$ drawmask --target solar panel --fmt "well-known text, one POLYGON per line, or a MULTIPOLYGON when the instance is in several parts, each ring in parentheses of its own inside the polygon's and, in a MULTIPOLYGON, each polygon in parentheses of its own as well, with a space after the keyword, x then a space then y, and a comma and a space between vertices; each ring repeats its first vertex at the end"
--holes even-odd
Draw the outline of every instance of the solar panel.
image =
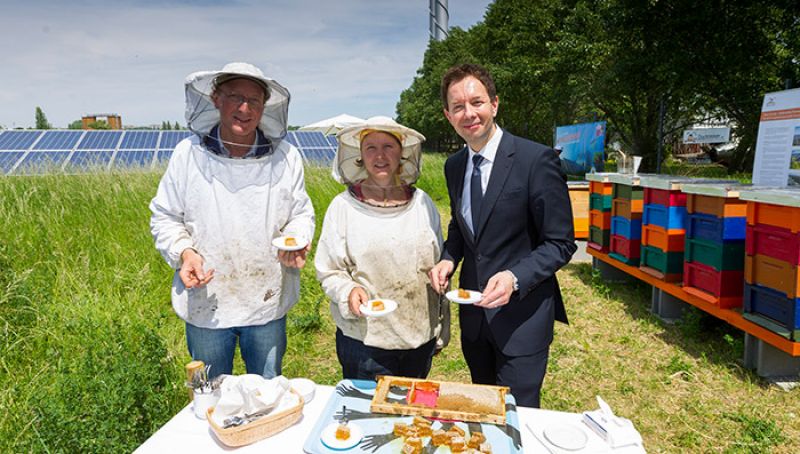
POLYGON ((25 152, 21 151, 12 151, 10 152, 0 152, 0 170, 2 170, 2 174, 8 174, 19 159, 25 152))
POLYGON ((40 140, 34 145, 33 149, 38 150, 63 150, 72 149, 85 131, 80 130, 74 131, 51 130, 49 131, 45 131, 40 140))
POLYGON ((313 147, 315 148, 307 147, 305 148, 301 148, 301 153, 308 164, 323 166, 327 166, 331 164, 335 155, 335 150, 329 147, 321 148, 313 147))
POLYGON ((335 135, 329 135, 325 137, 329 143, 334 149, 338 147, 338 141, 335 135))
POLYGON ((149 168, 152 162, 155 150, 119 150, 114 160, 113 167, 116 168, 131 168, 135 167, 144 168, 149 168))
POLYGON ((192 131, 161 131, 161 137, 158 149, 174 149, 177 144, 183 139, 192 135, 192 131))
POLYGON ((71 151, 41 151, 37 152, 31 152, 26 155, 15 170, 16 173, 29 174, 36 174, 55 173, 59 171, 64 161, 69 155, 71 151))
POLYGON ((159 150, 157 156, 157 164, 160 165, 166 165, 172 156, 173 150, 159 150))
POLYGON ((313 131, 294 131, 299 144, 302 147, 328 147, 329 143, 325 137, 321 132, 313 131))
POLYGON ((286 140, 291 144, 296 147, 298 147, 298 143, 294 131, 289 131, 286 136, 286 140))
POLYGON ((158 131, 126 131, 121 143, 118 149, 155 149, 157 145, 158 139, 160 132, 158 131))
POLYGON ((115 149, 122 135, 122 131, 86 131, 86 133, 76 148, 80 150, 94 150, 115 149))
POLYGON ((107 169, 113 154, 113 150, 103 150, 99 151, 75 151, 67 163, 66 168, 67 171, 82 171, 103 170, 107 169))
POLYGON ((42 131, 18 131, 15 130, 11 131, 4 131, 0 136, 0 150, 28 150, 30 147, 42 133, 42 131))

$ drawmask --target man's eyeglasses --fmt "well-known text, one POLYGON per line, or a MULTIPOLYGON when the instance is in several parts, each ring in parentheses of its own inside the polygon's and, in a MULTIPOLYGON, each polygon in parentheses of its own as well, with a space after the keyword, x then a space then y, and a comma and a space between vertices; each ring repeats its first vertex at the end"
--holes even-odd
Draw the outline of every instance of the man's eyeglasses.
POLYGON ((245 97, 245 96, 233 93, 227 93, 223 95, 227 102, 235 104, 238 107, 247 102, 248 108, 259 108, 264 106, 265 102, 258 98, 245 97))

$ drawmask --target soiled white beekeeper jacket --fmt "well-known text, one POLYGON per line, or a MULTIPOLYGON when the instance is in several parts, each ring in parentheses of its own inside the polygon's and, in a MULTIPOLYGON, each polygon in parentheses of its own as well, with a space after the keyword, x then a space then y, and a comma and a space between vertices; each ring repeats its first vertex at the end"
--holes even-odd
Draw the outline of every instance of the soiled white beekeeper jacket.
MULTIPOLYGON (((391 208, 376 208, 359 201, 347 191, 336 196, 327 209, 315 257, 317 276, 326 294, 331 300, 331 312, 336 324, 346 336, 362 341, 369 346, 392 350, 416 348, 438 335, 443 326, 439 321, 439 298, 430 287, 427 273, 437 262, 441 253, 442 239, 439 214, 430 197, 423 190, 417 189, 407 205, 391 208), (350 312, 348 302, 350 291, 357 286, 363 286, 370 298, 392 299, 399 304, 396 311, 384 317, 378 318, 357 317, 350 312)), ((449 307, 443 307, 448 311, 446 327, 449 331, 449 307)))
POLYGON ((305 189, 302 160, 297 150, 286 141, 281 141, 273 152, 255 159, 231 159, 211 153, 195 135, 177 144, 150 208, 152 212, 151 229, 157 248, 169 265, 176 270, 172 285, 172 303, 177 316, 197 327, 214 328, 260 325, 283 317, 299 298, 299 270, 282 266, 277 258, 277 250, 271 243, 274 238, 286 235, 312 240, 314 232, 314 210, 305 189), (215 269, 214 279, 206 287, 186 289, 178 274, 181 252, 190 247, 198 251, 205 261, 205 269, 215 269))

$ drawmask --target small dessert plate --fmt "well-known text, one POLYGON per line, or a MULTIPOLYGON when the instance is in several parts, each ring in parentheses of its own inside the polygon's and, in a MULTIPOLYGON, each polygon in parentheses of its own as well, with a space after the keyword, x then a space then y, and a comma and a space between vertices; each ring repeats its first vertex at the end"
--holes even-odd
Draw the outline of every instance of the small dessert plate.
POLYGON ((585 432, 579 427, 575 425, 567 423, 561 423, 552 425, 544 429, 543 434, 546 439, 555 446, 562 449, 570 451, 577 451, 582 449, 587 445, 588 438, 585 432))
POLYGON ((473 304, 478 302, 482 300, 482 295, 479 291, 467 290, 469 294, 469 298, 460 298, 458 295, 458 290, 451 290, 445 294, 446 298, 455 303, 460 304, 473 304))
POLYGON ((363 437, 363 431, 358 425, 351 422, 347 424, 350 429, 350 436, 347 440, 336 439, 336 431, 339 425, 339 422, 333 422, 323 429, 320 436, 322 444, 330 449, 340 451, 348 450, 358 445, 363 437))
POLYGON ((281 236, 272 240, 272 245, 281 250, 288 251, 297 251, 302 249, 306 247, 307 243, 306 239, 299 237, 281 236), (287 245, 286 243, 289 238, 293 238, 296 244, 294 245, 287 245))
POLYGON ((375 299, 367 301, 366 305, 361 304, 360 309, 363 314, 370 317, 382 317, 387 315, 396 310, 398 306, 397 302, 392 300, 384 299, 375 299), (373 309, 373 302, 382 302, 385 307, 381 310, 377 310, 373 309))

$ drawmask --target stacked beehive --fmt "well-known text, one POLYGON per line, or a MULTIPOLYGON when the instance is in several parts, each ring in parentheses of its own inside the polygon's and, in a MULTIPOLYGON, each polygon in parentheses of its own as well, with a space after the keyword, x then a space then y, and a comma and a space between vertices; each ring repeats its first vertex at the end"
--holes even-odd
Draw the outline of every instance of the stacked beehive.
POLYGON ((574 233, 575 239, 587 239, 589 235, 589 227, 590 223, 589 212, 589 207, 590 185, 583 181, 569 181, 568 185, 573 217, 574 233))
POLYGON ((745 233, 747 202, 739 199, 740 185, 723 184, 717 185, 684 184, 681 189, 687 196, 687 216, 683 287, 685 291, 720 307, 726 309, 740 307, 742 303, 744 272, 745 233))
POLYGON ((641 183, 644 188, 643 229, 642 249, 640 267, 643 271, 666 282, 676 282, 682 280, 684 253, 686 209, 686 195, 680 190, 682 181, 668 176, 644 176, 641 183))
POLYGON ((741 192, 740 197, 747 200, 747 218, 745 254, 744 316, 753 321, 794 341, 800 341, 800 191, 789 189, 754 189, 741 192))
POLYGON ((612 189, 612 198, 610 238, 610 251, 609 256, 631 266, 638 266, 640 259, 643 200, 643 189, 639 184, 640 180, 638 176, 627 174, 611 174, 610 179, 613 184, 612 189))
POLYGON ((604 253, 608 253, 610 249, 610 239, 612 196, 613 185, 609 179, 609 174, 602 173, 586 174, 586 179, 590 181, 589 209, 589 235, 587 246, 600 251, 604 253))

